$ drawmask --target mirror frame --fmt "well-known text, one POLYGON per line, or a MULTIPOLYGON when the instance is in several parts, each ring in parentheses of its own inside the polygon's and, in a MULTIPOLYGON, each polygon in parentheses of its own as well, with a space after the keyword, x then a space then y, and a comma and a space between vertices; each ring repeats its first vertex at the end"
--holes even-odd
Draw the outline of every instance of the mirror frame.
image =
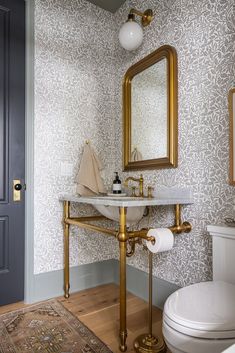
POLYGON ((178 164, 178 93, 177 54, 175 48, 168 45, 164 45, 135 64, 128 69, 124 77, 123 84, 123 171, 133 170, 146 169, 171 168, 176 168, 178 164), (133 77, 135 76, 164 58, 167 60, 167 83, 168 91, 167 89, 168 101, 168 129, 167 156, 163 158, 144 160, 131 162, 131 85, 133 77))
POLYGON ((228 98, 229 102, 229 122, 230 120, 229 126, 230 124, 229 133, 229 151, 230 149, 229 158, 230 162, 229 169, 229 184, 235 186, 235 175, 234 171, 235 163, 234 157, 235 158, 234 150, 235 146, 235 138, 234 134, 235 124, 235 106, 233 103, 233 98, 235 94, 235 88, 233 88, 229 90, 229 94, 228 98))

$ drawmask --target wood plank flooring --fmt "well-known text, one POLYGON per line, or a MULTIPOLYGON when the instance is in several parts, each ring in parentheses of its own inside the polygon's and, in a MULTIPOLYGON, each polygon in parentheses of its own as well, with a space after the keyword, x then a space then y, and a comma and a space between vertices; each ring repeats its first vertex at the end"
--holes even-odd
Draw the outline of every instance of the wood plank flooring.
MULTIPOLYGON (((75 293, 71 295, 69 299, 65 299, 64 297, 57 298, 64 306, 76 316, 104 342, 107 344, 114 353, 118 353, 120 352, 118 348, 119 344, 118 340, 119 324, 119 287, 114 284, 108 284, 75 293)), ((128 333, 127 344, 128 346, 127 353, 133 353, 133 341, 138 335, 143 333, 148 332, 148 306, 146 302, 132 294, 128 293, 127 296, 127 323, 128 333)), ((162 313, 160 309, 154 308, 153 311, 153 333, 156 335, 161 335, 162 313)), ((0 308, 0 314, 19 309, 26 306, 24 303, 17 303, 1 307, 0 308)))

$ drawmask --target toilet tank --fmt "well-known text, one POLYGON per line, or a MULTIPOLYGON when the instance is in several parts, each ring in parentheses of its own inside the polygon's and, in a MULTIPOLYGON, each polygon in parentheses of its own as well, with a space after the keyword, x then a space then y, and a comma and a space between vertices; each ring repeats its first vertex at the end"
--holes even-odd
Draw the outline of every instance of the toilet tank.
POLYGON ((230 227, 223 225, 211 225, 206 228, 212 237, 213 259, 213 280, 219 280, 235 284, 235 227, 230 227))

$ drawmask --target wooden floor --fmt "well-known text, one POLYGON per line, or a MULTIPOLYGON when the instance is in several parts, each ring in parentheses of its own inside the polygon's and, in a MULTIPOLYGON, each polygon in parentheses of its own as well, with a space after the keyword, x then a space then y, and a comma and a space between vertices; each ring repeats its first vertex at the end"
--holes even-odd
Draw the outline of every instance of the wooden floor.
MULTIPOLYGON (((118 353, 120 352, 118 348, 119 344, 118 340, 119 324, 119 287, 113 284, 108 284, 76 293, 71 295, 69 299, 62 297, 57 299, 70 311, 76 316, 104 342, 105 342, 114 353, 118 353)), ((148 307, 146 302, 139 298, 133 295, 128 293, 127 298, 127 322, 128 334, 127 343, 128 347, 127 352, 134 352, 133 347, 132 349, 134 339, 140 334, 148 332, 148 307)), ((161 309, 153 308, 153 334, 157 335, 161 335, 162 315, 161 309)), ((0 308, 0 314, 18 309, 27 306, 22 303, 17 303, 1 307, 0 308)))

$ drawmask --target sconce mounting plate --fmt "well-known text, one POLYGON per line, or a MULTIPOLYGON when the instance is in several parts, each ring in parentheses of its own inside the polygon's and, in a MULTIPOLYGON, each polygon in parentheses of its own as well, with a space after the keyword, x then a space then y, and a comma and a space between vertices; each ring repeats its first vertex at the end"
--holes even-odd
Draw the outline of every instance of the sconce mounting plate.
POLYGON ((146 9, 148 10, 144 11, 144 13, 142 17, 142 23, 143 27, 144 27, 150 24, 153 18, 153 11, 150 9, 146 9))

